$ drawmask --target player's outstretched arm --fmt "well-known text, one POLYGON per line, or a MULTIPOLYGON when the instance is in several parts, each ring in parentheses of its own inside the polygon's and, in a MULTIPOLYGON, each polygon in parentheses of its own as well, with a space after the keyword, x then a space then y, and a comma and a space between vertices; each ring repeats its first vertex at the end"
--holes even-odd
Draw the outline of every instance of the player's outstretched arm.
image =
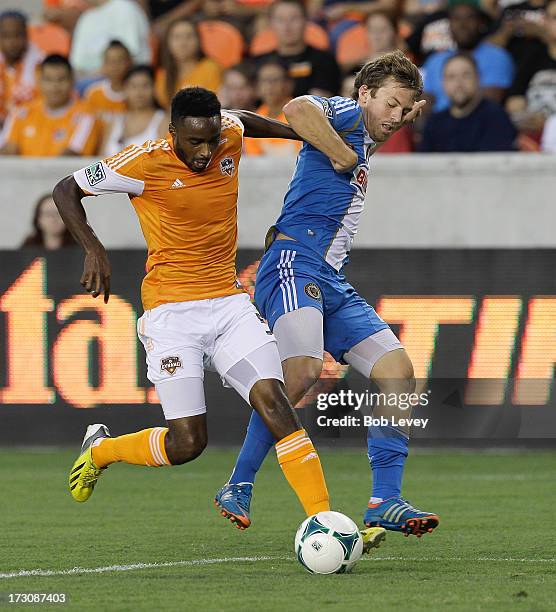
POLYGON ((110 285, 111 269, 106 250, 87 221, 86 214, 81 201, 87 194, 81 190, 74 177, 70 175, 61 180, 55 187, 53 191, 53 199, 66 226, 77 241, 83 248, 85 252, 84 270, 80 281, 82 286, 95 298, 102 293, 104 294, 104 302, 107 303, 110 295, 110 285))
POLYGON ((295 140, 303 140, 291 127, 286 124, 276 120, 262 116, 252 112, 243 110, 232 110, 228 112, 234 115, 240 119, 244 126, 244 136, 256 138, 279 138, 295 140))
POLYGON ((331 125, 323 110, 303 96, 292 100, 284 106, 284 113, 290 125, 301 137, 325 154, 330 159, 335 170, 339 172, 348 172, 356 166, 358 159, 357 153, 346 144, 331 125))

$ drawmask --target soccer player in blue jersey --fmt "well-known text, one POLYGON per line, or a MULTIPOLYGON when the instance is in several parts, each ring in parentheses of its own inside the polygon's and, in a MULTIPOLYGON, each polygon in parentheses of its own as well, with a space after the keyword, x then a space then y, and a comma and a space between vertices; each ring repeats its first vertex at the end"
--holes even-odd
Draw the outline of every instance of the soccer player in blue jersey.
MULTIPOLYGON (((417 68, 403 53, 396 51, 367 63, 356 76, 353 98, 302 96, 288 103, 283 110, 290 125, 305 141, 278 220, 267 235, 266 251, 261 261, 256 279, 255 302, 277 338, 288 397, 294 406, 320 377, 324 348, 337 360, 348 364, 378 385, 382 394, 412 393, 416 386, 411 362, 404 348, 389 327, 347 281, 343 273, 364 205, 370 158, 374 151, 404 124, 414 120, 421 112, 422 79, 417 68)), ((363 520, 368 527, 379 527, 419 536, 431 531, 440 523, 437 514, 417 510, 401 497, 402 474, 408 451, 409 431, 392 425, 368 427, 368 453, 373 478, 371 495, 363 520)), ((250 525, 249 510, 255 476, 275 440, 257 413, 253 411, 245 440, 230 480, 217 494, 215 500, 223 515, 244 529, 250 525)), ((408 417, 408 410, 379 404, 374 409, 374 416, 385 416, 391 424, 393 417, 408 417)))

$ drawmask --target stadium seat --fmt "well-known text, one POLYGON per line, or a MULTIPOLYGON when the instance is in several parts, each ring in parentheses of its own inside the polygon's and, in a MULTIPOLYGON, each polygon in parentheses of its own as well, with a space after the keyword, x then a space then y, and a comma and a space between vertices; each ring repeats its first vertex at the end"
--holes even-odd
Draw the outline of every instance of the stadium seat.
POLYGON ((225 68, 235 65, 241 62, 245 46, 244 40, 239 30, 227 22, 215 20, 209 20, 199 23, 199 27, 203 48, 208 56, 225 68))
POLYGON ((370 52, 366 27, 363 25, 355 25, 342 33, 338 39, 336 55, 337 62, 342 66, 351 65, 356 64, 366 57, 370 56, 370 52))
POLYGON ((65 56, 69 55, 71 43, 71 38, 67 31, 61 27, 52 23, 46 23, 29 26, 29 35, 31 42, 47 54, 59 54, 65 56))
MULTIPOLYGON (((254 56, 272 52, 277 47, 277 39, 272 29, 268 28, 256 34, 251 43, 250 50, 250 54, 254 56)), ((329 40, 328 35, 325 30, 316 24, 309 22, 306 27, 304 36, 306 44, 322 50, 329 50, 329 40)))

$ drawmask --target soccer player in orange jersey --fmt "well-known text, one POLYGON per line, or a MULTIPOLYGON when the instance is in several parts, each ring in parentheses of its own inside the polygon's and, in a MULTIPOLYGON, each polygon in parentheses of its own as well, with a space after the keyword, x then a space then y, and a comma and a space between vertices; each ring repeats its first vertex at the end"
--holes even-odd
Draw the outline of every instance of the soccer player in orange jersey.
MULTIPOLYGON (((141 146, 132 145, 116 155, 82 169, 60 181, 52 193, 64 222, 86 252, 81 284, 95 297, 103 293, 107 303, 110 293, 110 265, 106 251, 87 222, 81 201, 84 196, 120 192, 127 193, 138 215, 148 247, 147 273, 142 285, 142 299, 145 311, 138 322, 138 333, 147 353, 148 377, 156 387, 168 425, 112 438, 106 426, 101 424, 88 426, 79 457, 70 471, 69 486, 73 499, 86 502, 103 470, 116 461, 149 466, 178 465, 199 457, 207 443, 206 412, 203 384, 204 367, 216 370, 260 415, 276 439, 276 453, 284 474, 309 515, 329 508, 328 492, 318 455, 286 397, 279 354, 272 334, 237 281, 235 266, 237 231, 238 168, 244 136, 298 138, 288 126, 245 111, 222 112, 216 95, 202 88, 186 88, 174 96, 171 109, 170 140, 148 141, 141 146)), ((241 517, 228 517, 242 529, 241 517)))

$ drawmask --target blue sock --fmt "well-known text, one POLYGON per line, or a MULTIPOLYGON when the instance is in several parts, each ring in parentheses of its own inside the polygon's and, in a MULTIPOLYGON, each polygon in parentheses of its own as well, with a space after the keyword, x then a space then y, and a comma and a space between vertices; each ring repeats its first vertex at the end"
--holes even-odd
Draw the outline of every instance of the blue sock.
POLYGON ((243 482, 254 483, 256 475, 270 449, 275 445, 276 441, 274 437, 268 429, 257 412, 253 410, 249 423, 245 440, 241 449, 231 476, 229 480, 229 484, 237 484, 243 482))
POLYGON ((382 499, 396 498, 401 496, 401 488, 405 461, 408 454, 408 436, 404 433, 391 426, 370 426, 368 430, 368 454, 371 466, 373 478, 372 487, 372 497, 382 499))

